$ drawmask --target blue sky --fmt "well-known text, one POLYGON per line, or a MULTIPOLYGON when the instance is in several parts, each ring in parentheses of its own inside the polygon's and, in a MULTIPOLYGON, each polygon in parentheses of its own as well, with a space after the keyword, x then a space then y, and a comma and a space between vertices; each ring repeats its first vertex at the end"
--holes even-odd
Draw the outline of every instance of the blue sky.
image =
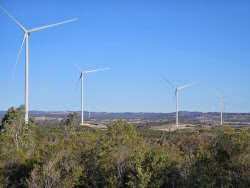
MULTIPOLYGON (((77 18, 77 21, 37 31, 30 34, 29 39, 29 63, 30 69, 29 110, 80 110, 81 87, 76 88, 80 73, 74 65, 72 59, 84 70, 89 70, 109 67, 109 70, 86 74, 84 80, 84 101, 86 111, 90 103, 92 111, 121 112, 175 112, 174 91, 171 85, 164 81, 161 75, 163 75, 178 87, 194 82, 195 85, 185 88, 179 92, 179 109, 183 110, 207 112, 212 110, 215 104, 215 110, 219 112, 219 99, 215 93, 216 89, 220 94, 230 96, 224 100, 223 111, 228 104, 230 112, 238 112, 238 105, 241 112, 250 112, 250 78, 249 73, 250 63, 250 1, 207 1, 192 1, 128 0, 124 1, 114 0, 86 0, 82 1, 48 0, 0 0, 0 5, 8 11, 20 24, 29 29, 77 18)), ((12 106, 16 107, 24 103, 24 85, 25 51, 24 46, 19 59, 13 81, 12 75, 18 53, 22 42, 23 32, 15 22, 4 12, 0 9, 0 21, 1 25, 0 36, 0 110, 6 110, 12 106)))

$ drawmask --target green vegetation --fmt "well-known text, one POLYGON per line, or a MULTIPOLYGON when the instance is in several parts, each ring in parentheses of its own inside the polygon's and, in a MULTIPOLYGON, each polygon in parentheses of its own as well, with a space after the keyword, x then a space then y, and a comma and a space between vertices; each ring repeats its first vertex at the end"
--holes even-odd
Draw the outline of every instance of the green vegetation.
POLYGON ((77 126, 78 114, 72 114, 58 126, 47 126, 37 127, 33 126, 34 121, 28 125, 24 125, 23 111, 24 107, 22 106, 16 109, 10 108, 2 120, 0 136, 0 187, 98 187, 202 187, 250 187, 250 134, 247 129, 235 130, 229 127, 224 127, 211 131, 200 131, 193 133, 189 131, 161 132, 142 129, 136 129, 133 125, 125 124, 119 119, 105 131, 77 126))

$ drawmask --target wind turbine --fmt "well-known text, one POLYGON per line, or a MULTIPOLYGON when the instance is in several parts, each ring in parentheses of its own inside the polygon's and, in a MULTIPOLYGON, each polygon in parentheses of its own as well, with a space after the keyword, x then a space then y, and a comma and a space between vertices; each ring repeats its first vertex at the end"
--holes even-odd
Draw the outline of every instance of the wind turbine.
POLYGON ((176 103, 176 128, 178 128, 178 90, 183 88, 186 87, 187 87, 194 84, 194 83, 189 84, 178 88, 176 87, 169 81, 163 76, 164 79, 175 88, 176 103))
POLYGON ((12 17, 6 10, 1 7, 0 8, 8 14, 20 27, 24 32, 24 35, 20 50, 17 58, 13 74, 12 79, 13 79, 14 74, 15 70, 18 60, 19 57, 21 52, 24 41, 26 40, 25 64, 25 122, 27 125, 28 121, 28 94, 29 85, 28 87, 29 81, 29 69, 28 46, 28 36, 29 36, 31 32, 39 30, 50 27, 65 23, 73 21, 78 19, 73 19, 71 20, 58 23, 41 27, 36 28, 29 30, 27 30, 12 17))
POLYGON ((110 69, 111 68, 98 69, 96 70, 84 71, 79 68, 76 63, 74 63, 81 73, 77 86, 79 84, 80 78, 81 80, 81 123, 82 125, 84 121, 84 117, 83 102, 83 74, 97 71, 110 69))
POLYGON ((223 96, 223 98, 216 90, 217 95, 220 97, 221 111, 221 126, 223 124, 222 119, 222 99, 226 97, 227 96, 223 96))

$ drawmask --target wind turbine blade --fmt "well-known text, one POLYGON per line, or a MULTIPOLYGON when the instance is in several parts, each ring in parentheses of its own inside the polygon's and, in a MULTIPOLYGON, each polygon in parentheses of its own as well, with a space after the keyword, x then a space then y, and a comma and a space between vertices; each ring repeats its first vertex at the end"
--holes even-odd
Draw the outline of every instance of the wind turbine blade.
POLYGON ((177 90, 175 90, 174 101, 172 102, 175 102, 176 98, 177 90))
POLYGON ((24 32, 26 32, 25 28, 22 26, 20 26, 22 25, 18 23, 6 10, 1 7, 0 8, 1 8, 15 21, 21 28, 24 32))
POLYGON ((83 73, 83 71, 78 67, 76 63, 72 60, 73 62, 80 71, 81 72, 83 73))
POLYGON ((176 89, 178 89, 169 81, 162 75, 163 78, 168 82, 176 89))
POLYGON ((82 72, 81 74, 77 84, 76 89, 78 87, 80 80, 82 77, 82 72))
POLYGON ((105 69, 100 69, 88 71, 84 71, 83 73, 95 72, 95 71, 106 70, 111 68, 103 68, 105 69))
POLYGON ((187 87, 196 83, 192 83, 178 88, 179 89, 183 89, 181 88, 187 87))
POLYGON ((50 27, 58 25, 69 22, 77 20, 78 19, 73 19, 71 20, 62 22, 50 25, 45 26, 32 29, 27 32, 31 32, 39 30, 50 27))
POLYGON ((221 96, 216 90, 217 95, 221 98, 221 96))
POLYGON ((26 33, 25 32, 23 39, 21 47, 18 55, 14 69, 12 77, 12 81, 14 76, 14 75, 17 63, 22 49, 23 45, 24 42, 26 37, 26 33))

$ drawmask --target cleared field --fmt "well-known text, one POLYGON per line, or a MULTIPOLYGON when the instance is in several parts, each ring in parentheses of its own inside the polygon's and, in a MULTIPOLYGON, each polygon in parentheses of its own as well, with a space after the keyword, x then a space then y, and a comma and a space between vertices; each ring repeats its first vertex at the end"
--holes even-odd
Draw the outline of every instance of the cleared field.
MULTIPOLYGON (((156 126, 149 128, 153 130, 166 131, 175 131, 176 129, 176 124, 166 124, 168 125, 156 126)), ((179 123, 178 128, 179 129, 194 129, 198 127, 198 125, 186 124, 179 123)), ((209 129, 212 127, 207 125, 202 125, 202 128, 206 128, 209 129)))

